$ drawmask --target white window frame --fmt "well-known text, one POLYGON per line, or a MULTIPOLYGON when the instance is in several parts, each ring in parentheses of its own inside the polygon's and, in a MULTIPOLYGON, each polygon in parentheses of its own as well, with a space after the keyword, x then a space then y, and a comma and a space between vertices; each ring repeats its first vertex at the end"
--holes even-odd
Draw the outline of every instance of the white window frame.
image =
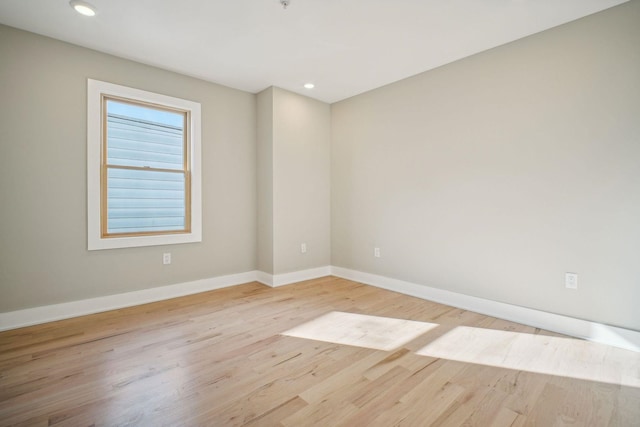
POLYGON ((200 103, 119 85, 96 80, 88 79, 87 86, 87 178, 88 250, 95 250, 190 243, 202 241, 201 165, 201 108, 200 103), (188 148, 190 152, 191 196, 191 229, 189 233, 171 234, 161 234, 142 236, 102 237, 101 220, 101 181, 102 129, 102 95, 113 96, 188 111, 190 115, 188 148))

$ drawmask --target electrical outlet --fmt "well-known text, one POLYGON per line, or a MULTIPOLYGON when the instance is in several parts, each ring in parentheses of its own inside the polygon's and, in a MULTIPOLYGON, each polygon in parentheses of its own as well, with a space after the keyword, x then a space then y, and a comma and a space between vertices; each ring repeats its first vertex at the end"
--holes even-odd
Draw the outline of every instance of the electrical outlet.
POLYGON ((378 258, 382 257, 381 256, 380 248, 376 248, 378 247, 374 248, 374 257, 378 258))
POLYGON ((576 273, 571 273, 567 272, 566 274, 565 272, 565 284, 566 288, 571 289, 577 289, 578 287, 578 274, 576 273))
POLYGON ((305 243, 301 243, 300 250, 301 253, 303 254, 307 253, 307 244, 305 243))
POLYGON ((164 253, 163 256, 163 264, 166 265, 171 264, 171 253, 164 253))

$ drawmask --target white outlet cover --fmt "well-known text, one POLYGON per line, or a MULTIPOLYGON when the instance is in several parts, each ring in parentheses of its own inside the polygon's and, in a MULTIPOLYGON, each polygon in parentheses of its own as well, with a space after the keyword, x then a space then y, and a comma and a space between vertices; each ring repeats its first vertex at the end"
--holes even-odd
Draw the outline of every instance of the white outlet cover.
POLYGON ((571 289, 577 289, 578 287, 578 274, 576 273, 571 273, 567 272, 566 274, 565 272, 565 284, 566 288, 571 289))

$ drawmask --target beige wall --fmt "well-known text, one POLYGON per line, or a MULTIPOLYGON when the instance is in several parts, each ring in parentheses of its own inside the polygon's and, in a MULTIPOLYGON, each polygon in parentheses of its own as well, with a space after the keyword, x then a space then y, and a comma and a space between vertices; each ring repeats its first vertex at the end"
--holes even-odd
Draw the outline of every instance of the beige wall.
POLYGON ((640 2, 635 1, 335 104, 332 108, 332 264, 489 299, 640 330, 640 259, 640 2), (579 272, 579 290, 573 291, 564 288, 564 272, 579 272), (373 247, 380 247, 382 258, 373 258, 373 247))
POLYGON ((256 264, 256 170, 255 99, 254 95, 121 59, 0 25, 0 312, 118 293, 253 270, 256 264), (86 185, 86 90, 88 77, 200 102, 202 106, 203 243, 87 252, 86 185), (162 252, 172 252, 172 265, 162 266, 162 252))
POLYGON ((258 256, 260 270, 272 274, 280 274, 328 266, 330 259, 330 163, 330 105, 277 88, 270 88, 258 94, 258 177, 263 181, 259 183, 258 256), (302 254, 300 249, 302 242, 307 244, 307 253, 302 254))
POLYGON ((257 95, 257 217, 257 267, 259 271, 270 274, 274 274, 273 231, 273 106, 273 88, 268 88, 257 95))

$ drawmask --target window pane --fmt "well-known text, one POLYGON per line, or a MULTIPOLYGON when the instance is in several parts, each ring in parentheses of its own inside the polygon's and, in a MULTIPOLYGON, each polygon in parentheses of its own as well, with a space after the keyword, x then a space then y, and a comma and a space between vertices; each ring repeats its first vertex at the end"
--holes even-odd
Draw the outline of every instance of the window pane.
POLYGON ((108 168, 107 173, 107 233, 112 234, 157 231, 176 231, 185 229, 185 177, 184 173, 108 168))
POLYGON ((107 164, 111 165, 145 167, 182 170, 184 166, 184 114, 110 100, 107 100, 107 164))

